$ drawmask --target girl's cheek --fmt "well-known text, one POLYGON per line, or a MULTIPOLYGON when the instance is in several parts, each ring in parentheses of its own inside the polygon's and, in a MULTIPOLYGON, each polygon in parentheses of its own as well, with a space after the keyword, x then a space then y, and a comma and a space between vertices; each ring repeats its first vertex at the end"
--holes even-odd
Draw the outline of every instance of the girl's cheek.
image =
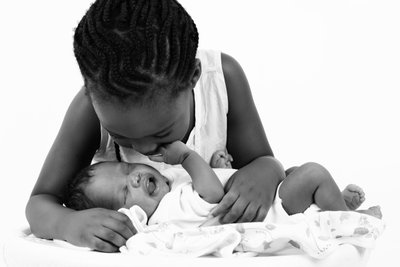
POLYGON ((120 146, 128 148, 132 148, 134 145, 130 140, 126 139, 121 139, 113 138, 114 141, 120 146))

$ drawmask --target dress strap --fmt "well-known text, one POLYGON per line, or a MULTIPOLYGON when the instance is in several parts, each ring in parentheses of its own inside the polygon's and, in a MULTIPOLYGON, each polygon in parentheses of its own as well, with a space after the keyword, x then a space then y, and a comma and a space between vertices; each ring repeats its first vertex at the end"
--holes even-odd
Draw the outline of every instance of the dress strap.
POLYGON ((114 141, 114 145, 116 157, 119 163, 120 161, 121 163, 121 158, 120 149, 119 145, 114 141))

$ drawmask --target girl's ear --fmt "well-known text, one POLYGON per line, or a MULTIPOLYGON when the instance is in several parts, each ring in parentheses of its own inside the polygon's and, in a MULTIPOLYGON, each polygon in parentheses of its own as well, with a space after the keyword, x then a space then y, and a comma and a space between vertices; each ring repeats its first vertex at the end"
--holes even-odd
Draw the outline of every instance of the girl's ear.
POLYGON ((195 67, 192 76, 190 80, 190 87, 193 89, 195 86, 201 75, 201 69, 202 71, 201 63, 200 59, 196 58, 195 61, 195 67))

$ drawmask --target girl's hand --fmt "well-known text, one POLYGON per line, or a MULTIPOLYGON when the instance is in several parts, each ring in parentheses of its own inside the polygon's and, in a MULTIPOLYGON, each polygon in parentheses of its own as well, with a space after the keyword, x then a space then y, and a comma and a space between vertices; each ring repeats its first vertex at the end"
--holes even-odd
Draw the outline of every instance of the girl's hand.
POLYGON ((273 201, 278 183, 285 177, 283 169, 273 158, 260 158, 234 173, 225 186, 225 192, 227 192, 220 202, 210 213, 215 217, 222 214, 221 223, 248 222, 264 220, 273 201))
POLYGON ((172 165, 181 164, 184 160, 189 154, 191 150, 184 143, 180 141, 175 141, 175 142, 161 146, 158 149, 156 154, 148 156, 150 160, 152 160, 158 162, 164 162, 172 165))
POLYGON ((118 252, 120 247, 124 245, 128 239, 136 233, 136 231, 131 221, 126 215, 116 211, 98 208, 79 211, 74 211, 67 215, 65 219, 65 229, 62 230, 67 241, 72 244, 78 246, 88 247, 95 250, 105 252, 118 252))

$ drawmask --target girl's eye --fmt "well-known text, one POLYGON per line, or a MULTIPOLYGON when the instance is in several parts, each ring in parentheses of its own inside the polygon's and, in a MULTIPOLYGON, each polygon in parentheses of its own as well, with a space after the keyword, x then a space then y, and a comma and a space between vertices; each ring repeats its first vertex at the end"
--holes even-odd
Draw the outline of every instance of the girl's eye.
POLYGON ((171 131, 170 129, 168 132, 167 130, 167 132, 155 135, 153 136, 156 138, 161 139, 166 137, 170 135, 171 131))
POLYGON ((126 139, 126 138, 119 136, 115 136, 117 135, 110 134, 110 135, 114 140, 117 139, 121 140, 126 139))

